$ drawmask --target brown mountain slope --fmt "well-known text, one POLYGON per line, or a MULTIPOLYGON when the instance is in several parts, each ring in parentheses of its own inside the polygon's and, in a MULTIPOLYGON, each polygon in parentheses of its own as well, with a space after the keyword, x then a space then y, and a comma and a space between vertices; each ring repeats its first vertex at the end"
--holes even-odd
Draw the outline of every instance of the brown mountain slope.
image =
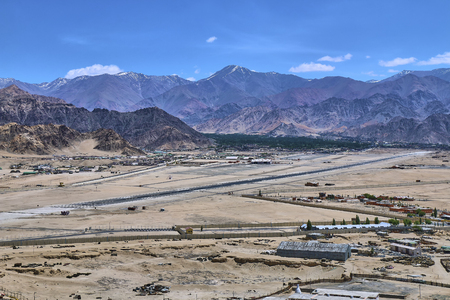
POLYGON ((57 98, 31 94, 27 92, 22 90, 15 85, 12 85, 0 90, 0 97, 1 99, 10 100, 14 100, 18 98, 21 98, 28 97, 28 98, 43 102, 56 103, 67 104, 64 100, 57 98))
POLYGON ((101 128, 112 129, 134 145, 148 149, 192 149, 211 145, 211 141, 207 138, 187 125, 177 118, 156 107, 147 108, 132 112, 123 113, 101 109, 96 109, 91 112, 84 108, 78 108, 71 104, 42 102, 37 100, 31 95, 13 86, 0 90, 0 125, 14 123, 31 126, 42 124, 54 124, 65 125, 80 132, 91 132, 101 128), (178 133, 171 135, 168 133, 178 133))
POLYGON ((125 155, 142 155, 146 153, 132 146, 129 142, 124 139, 117 133, 111 129, 104 129, 102 128, 90 133, 83 134, 84 138, 92 138, 98 142, 97 146, 93 148, 95 149, 105 151, 120 152, 125 155))
POLYGON ((120 152, 125 155, 138 155, 145 154, 140 150, 133 147, 119 135, 112 130, 100 129, 94 132, 85 133, 81 133, 64 125, 55 125, 51 124, 45 125, 37 125, 33 126, 19 125, 15 123, 10 123, 0 127, 0 149, 8 152, 20 154, 37 154, 39 155, 52 154, 59 150, 71 147, 85 140, 92 139, 96 141, 96 145, 94 149, 105 151, 109 151, 120 152))

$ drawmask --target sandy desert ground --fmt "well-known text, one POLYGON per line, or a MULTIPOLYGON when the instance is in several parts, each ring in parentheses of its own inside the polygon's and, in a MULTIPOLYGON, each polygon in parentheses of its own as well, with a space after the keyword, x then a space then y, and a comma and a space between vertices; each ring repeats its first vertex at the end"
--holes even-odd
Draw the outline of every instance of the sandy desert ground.
MULTIPOLYGON (((291 222, 346 220, 356 217, 354 213, 325 209, 307 207, 241 197, 242 194, 257 194, 260 190, 265 195, 276 197, 294 197, 316 196, 321 192, 353 196, 365 193, 380 195, 408 195, 420 200, 414 203, 426 207, 450 209, 448 202, 450 171, 446 163, 449 153, 417 150, 375 150, 334 154, 279 154, 279 164, 266 165, 230 164, 225 161, 199 166, 186 166, 178 164, 156 167, 115 167, 123 176, 116 176, 107 172, 9 177, 9 165, 18 162, 37 163, 41 158, 0 153, 10 158, 0 158, 0 206, 0 239, 5 240, 80 234, 87 228, 101 228, 110 231, 99 235, 124 235, 124 229, 141 227, 150 228, 170 228, 175 225, 199 225, 245 223, 291 222), (75 203, 162 192, 224 182, 238 182, 230 186, 193 191, 158 197, 143 197, 131 202, 124 202, 112 205, 70 206, 75 203), (323 169, 396 156, 392 159, 354 167, 270 180, 272 176, 323 169), (268 180, 239 185, 238 180, 246 180, 252 178, 264 178, 268 180), (306 181, 319 181, 321 187, 305 187, 306 181), (410 165, 404 169, 389 169, 392 165, 410 165), (70 216, 60 216, 60 210, 70 210, 70 216), (128 206, 138 206, 137 211, 128 211, 128 206), (336 184, 329 187, 322 186, 324 182, 336 184), (66 187, 58 188, 58 182, 64 182, 66 187), (126 176, 132 170, 142 172, 126 176)), ((0 248, 3 261, 0 276, 0 287, 19 292, 28 299, 66 299, 72 294, 79 294, 84 299, 131 299, 137 297, 132 288, 156 281, 164 282, 171 286, 170 294, 147 296, 153 299, 225 299, 232 296, 249 297, 270 293, 281 288, 284 282, 314 278, 340 278, 353 272, 372 273, 374 268, 387 265, 375 257, 353 256, 344 263, 334 261, 326 264, 317 264, 317 260, 287 259, 260 253, 264 250, 274 250, 282 240, 300 240, 300 237, 291 237, 208 240, 177 240, 177 232, 172 232, 174 239, 75 244, 68 248, 59 248, 54 245, 0 248), (45 263, 49 266, 37 267, 23 274, 13 264, 45 263), (65 277, 77 273, 90 273, 72 278, 65 277)), ((417 299, 420 293, 423 299, 432 299, 433 295, 450 295, 450 289, 413 284, 360 280, 341 287, 383 290, 387 292, 409 294, 408 299, 417 299)), ((398 276, 425 274, 424 279, 450 283, 447 273, 439 262, 441 253, 433 256, 436 265, 428 268, 396 264, 390 272, 398 276)), ((327 241, 338 243, 361 243, 365 246, 369 240, 382 241, 373 233, 338 236, 327 241)), ((447 230, 433 236, 438 246, 449 245, 447 230)), ((76 163, 88 165, 106 164, 108 160, 98 161, 90 160, 76 163)), ((374 218, 367 209, 367 214, 359 214, 360 219, 374 218)), ((398 234, 401 238, 416 236, 412 234, 398 234)))

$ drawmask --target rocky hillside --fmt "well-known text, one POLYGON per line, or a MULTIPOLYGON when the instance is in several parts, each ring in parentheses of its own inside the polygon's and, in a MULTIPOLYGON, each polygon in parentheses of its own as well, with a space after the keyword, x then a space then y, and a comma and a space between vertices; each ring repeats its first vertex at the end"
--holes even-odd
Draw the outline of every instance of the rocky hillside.
POLYGON ((433 113, 445 113, 449 111, 435 96, 418 91, 404 98, 394 94, 385 95, 377 94, 367 98, 349 100, 342 98, 331 98, 309 106, 297 106, 283 109, 279 108, 272 109, 262 106, 248 107, 222 118, 213 118, 204 123, 194 126, 194 128, 202 132, 215 133, 255 133, 276 135, 305 135, 335 132, 344 132, 350 128, 361 128, 369 125, 384 124, 397 117, 418 119, 423 120, 433 113))
POLYGON ((33 126, 19 125, 15 122, 0 126, 0 150, 21 154, 36 154, 41 155, 48 154, 52 154, 56 151, 75 146, 84 140, 90 139, 94 139, 97 144, 94 149, 113 152, 118 152, 127 155, 142 155, 144 152, 134 147, 112 130, 100 129, 94 132, 86 133, 81 133, 64 125, 55 125, 51 124, 45 125, 37 125, 33 126))
POLYGON ((27 98, 37 100, 37 101, 53 103, 68 104, 63 100, 58 98, 52 97, 43 96, 41 95, 31 94, 27 92, 22 90, 15 85, 14 84, 6 88, 0 89, 0 99, 4 100, 9 101, 13 100, 17 98, 27 98))
POLYGON ((353 128, 346 132, 347 135, 360 138, 377 141, 394 142, 419 143, 434 144, 450 144, 450 115, 446 114, 434 114, 421 121, 415 120, 417 119, 397 117, 384 124, 371 125, 363 128, 353 128))
POLYGON ((204 136, 188 126, 180 120, 155 107, 143 109, 133 112, 123 113, 101 109, 97 109, 91 112, 84 108, 78 108, 71 104, 43 102, 35 99, 15 86, 0 90, 0 94, 11 94, 10 90, 15 90, 15 96, 0 97, 0 125, 12 123, 31 126, 45 124, 53 124, 64 125, 83 133, 95 131, 102 128, 113 130, 135 146, 148 149, 190 149, 209 146, 211 142, 204 136))
POLYGON ((102 129, 104 128, 89 133, 85 133, 82 135, 84 139, 94 139, 97 143, 94 149, 111 152, 118 152, 124 155, 130 156, 135 155, 143 155, 146 153, 134 147, 127 141, 113 130, 111 129, 102 129))

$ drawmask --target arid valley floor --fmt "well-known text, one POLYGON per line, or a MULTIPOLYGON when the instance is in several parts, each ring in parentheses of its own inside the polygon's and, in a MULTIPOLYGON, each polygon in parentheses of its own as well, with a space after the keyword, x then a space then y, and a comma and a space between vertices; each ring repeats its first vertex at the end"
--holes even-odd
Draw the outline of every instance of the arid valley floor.
MULTIPOLYGON (((266 164, 229 163, 225 160, 216 160, 212 163, 198 159, 186 164, 169 164, 156 167, 130 166, 115 166, 122 176, 108 172, 84 172, 69 174, 35 175, 11 177, 9 166, 21 162, 28 164, 40 164, 38 156, 14 155, 4 152, 0 162, 0 241, 60 238, 112 237, 154 234, 169 235, 174 238, 72 243, 67 244, 39 244, 35 246, 1 247, 0 287, 15 292, 28 299, 69 299, 72 294, 81 295, 82 299, 136 299, 135 287, 158 281, 170 286, 170 292, 164 295, 144 296, 150 299, 225 299, 229 297, 255 297, 280 290, 286 282, 323 278, 340 278, 351 273, 378 273, 373 269, 387 265, 377 257, 353 255, 346 262, 309 260, 297 258, 285 258, 261 254, 265 250, 275 250, 282 240, 302 241, 305 236, 280 236, 295 228, 278 228, 260 229, 281 232, 279 237, 220 239, 181 239, 178 231, 155 231, 159 229, 193 225, 203 226, 202 230, 194 226, 194 233, 227 232, 221 229, 210 228, 215 224, 268 223, 344 220, 355 218, 355 213, 241 197, 245 194, 262 194, 269 197, 317 197, 319 192, 353 196, 368 193, 375 195, 401 195, 415 197, 414 204, 441 210, 449 209, 450 179, 450 164, 446 163, 450 153, 412 149, 398 149, 384 150, 374 149, 361 152, 347 152, 332 154, 281 153, 273 160, 280 163, 266 164), (230 182, 229 186, 192 190, 169 195, 142 197, 107 205, 99 200, 148 194, 216 184, 230 182), (272 176, 312 171, 340 166, 353 165, 360 162, 368 163, 349 167, 271 180, 272 176), (33 268, 13 268, 17 264, 44 264, 33 268), (305 187, 307 181, 319 181, 319 187, 305 187), (261 178, 258 182, 242 184, 238 181, 261 178), (394 169, 389 167, 400 164, 409 166, 403 169, 394 169), (79 277, 66 278, 76 273, 82 273, 79 277), (97 201, 89 206, 79 203, 97 201), (136 211, 127 210, 131 206, 137 206, 136 211), (59 212, 71 211, 66 217, 59 212), (64 182, 64 187, 58 187, 59 182, 64 182), (327 182, 335 185, 324 186, 327 182), (372 162, 384 158, 388 160, 372 162)), ((416 284, 381 280, 355 279, 347 283, 321 285, 336 288, 355 289, 407 295, 407 299, 450 299, 450 289, 416 284)), ((392 276, 405 277, 424 274, 424 280, 450 283, 450 278, 439 261, 450 254, 430 254, 435 263, 430 267, 396 264, 387 272, 392 276)), ((364 244, 375 240, 385 248, 389 245, 373 232, 336 235, 326 242, 364 244)), ((450 245, 450 231, 438 230, 431 240, 438 246, 450 245)), ((365 207, 361 204, 323 203, 335 206, 357 206, 368 211, 358 217, 373 220, 375 215, 371 213, 383 209, 365 207)), ((70 163, 97 166, 109 161, 83 160, 70 163)), ((414 238, 414 233, 392 233, 389 237, 414 238)), ((244 232, 245 228, 236 227, 228 232, 244 232)), ((52 165, 69 163, 68 161, 52 161, 52 165)))

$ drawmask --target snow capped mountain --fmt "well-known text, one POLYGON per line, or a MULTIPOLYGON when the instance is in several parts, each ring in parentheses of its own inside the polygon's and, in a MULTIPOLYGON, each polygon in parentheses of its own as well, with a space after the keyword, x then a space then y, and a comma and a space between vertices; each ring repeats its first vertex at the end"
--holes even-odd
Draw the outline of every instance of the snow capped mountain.
MULTIPOLYGON (((21 82, 14 79, 0 79, 0 89, 15 83, 22 90, 35 94, 60 98, 79 107, 84 107, 90 110, 97 108, 102 108, 111 109, 119 111, 128 111, 138 109, 144 107, 136 106, 139 102, 159 95, 167 91, 176 86, 190 83, 190 82, 176 75, 164 76, 152 76, 131 72, 124 72, 114 75, 106 74, 91 76, 81 76, 71 79, 63 78, 59 78, 51 82, 47 82, 39 84, 30 84, 21 82)), ((141 103, 146 103, 149 101, 145 101, 141 103)))
POLYGON ((429 71, 420 71, 404 70, 390 77, 383 80, 384 81, 392 81, 407 75, 412 74, 418 77, 420 77, 433 76, 450 82, 450 68, 438 68, 440 69, 436 69, 429 71))
POLYGON ((224 78, 225 77, 235 72, 240 73, 242 73, 236 76, 239 76, 244 75, 251 76, 252 73, 257 73, 254 71, 252 71, 246 68, 235 65, 229 65, 221 70, 216 72, 204 80, 210 80, 216 77, 224 78))
POLYGON ((196 128, 210 132, 249 132, 287 134, 314 134, 322 132, 342 132, 351 127, 366 126, 374 124, 384 124, 395 118, 410 118, 422 120, 432 114, 450 112, 450 70, 445 68, 428 71, 416 71, 406 70, 384 80, 373 80, 366 82, 338 76, 331 76, 318 79, 305 79, 292 74, 282 74, 275 72, 258 72, 236 65, 230 65, 216 72, 207 78, 192 82, 175 75, 163 76, 155 76, 132 72, 123 72, 113 75, 82 76, 71 79, 59 78, 49 83, 35 84, 24 83, 11 78, 0 79, 0 88, 13 83, 32 94, 38 94, 61 98, 74 105, 92 110, 96 108, 102 108, 124 112, 155 106, 183 120, 196 128))

